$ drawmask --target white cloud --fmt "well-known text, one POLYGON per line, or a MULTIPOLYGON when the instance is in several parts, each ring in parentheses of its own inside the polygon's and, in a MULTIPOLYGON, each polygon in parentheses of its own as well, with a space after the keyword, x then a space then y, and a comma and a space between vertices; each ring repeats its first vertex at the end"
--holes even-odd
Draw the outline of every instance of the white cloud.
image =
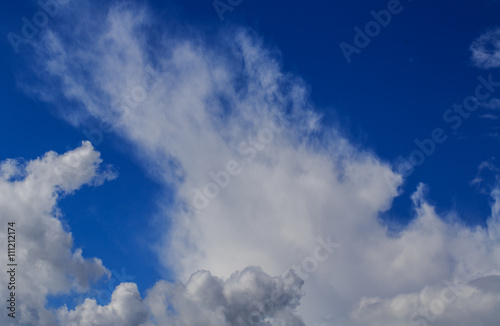
POLYGON ((362 325, 379 325, 390 326, 409 325, 420 326, 433 325, 437 326, 476 325, 495 325, 500 317, 500 313, 496 308, 500 303, 498 287, 500 283, 500 276, 491 276, 474 280, 466 284, 455 284, 451 282, 445 282, 440 285, 426 287, 418 292, 399 295, 390 299, 374 298, 363 298, 352 313, 352 317, 362 325), (481 282, 488 286, 482 286, 481 282))
POLYGON ((486 69, 495 68, 500 67, 500 29, 494 29, 486 32, 473 41, 469 49, 472 51, 472 60, 473 64, 481 68, 486 69))
POLYGON ((304 326, 303 322, 293 313, 302 294, 300 289, 303 281, 291 272, 285 277, 272 277, 264 273, 260 268, 251 267, 236 273, 225 281, 215 277, 206 271, 199 271, 193 274, 186 284, 174 284, 161 280, 149 290, 144 302, 140 296, 137 287, 134 283, 121 283, 112 294, 111 302, 105 306, 98 305, 94 299, 86 299, 84 303, 69 311, 65 306, 58 310, 58 320, 60 324, 69 326, 112 325, 134 326, 145 325, 196 326, 276 326, 280 325, 295 326, 304 326))
POLYGON ((392 267, 402 259, 406 259, 401 266, 419 268, 418 274, 435 273, 441 270, 440 275, 432 281, 427 275, 427 281, 413 290, 400 291, 391 296, 366 296, 361 298, 351 313, 352 319, 362 325, 436 325, 440 326, 455 325, 494 325, 499 316, 497 308, 499 301, 500 271, 498 267, 500 248, 498 244, 499 228, 498 201, 500 197, 495 189, 493 196, 492 216, 488 219, 488 230, 477 227, 474 231, 459 225, 446 225, 438 219, 433 208, 426 203, 418 192, 413 196, 417 206, 417 218, 391 247, 399 247, 405 250, 393 262, 392 267), (446 273, 447 268, 452 270, 446 273))
POLYGON ((105 306, 98 305, 94 299, 86 299, 84 303, 78 306, 73 310, 69 311, 66 307, 60 308, 58 312, 58 320, 61 325, 74 326, 88 326, 92 325, 109 326, 119 325, 128 326, 137 326, 146 324, 148 312, 143 303, 135 283, 122 283, 116 287, 112 295, 111 302, 105 306))
POLYGON ((206 271, 199 271, 192 275, 185 286, 180 284, 175 285, 162 281, 158 282, 148 293, 146 304, 150 307, 153 314, 153 319, 157 325, 191 325, 195 326, 208 325, 212 326, 235 325, 241 326, 248 325, 278 325, 303 326, 303 322, 293 313, 302 294, 301 292, 302 280, 292 273, 290 273, 283 277, 272 277, 266 274, 259 268, 250 267, 242 271, 235 273, 225 281, 217 278, 206 271), (174 311, 164 309, 170 304, 174 311))
MULTIPOLYGON (((218 39, 206 41, 193 30, 175 38, 168 29, 150 44, 146 44, 148 27, 152 20, 144 9, 136 16, 131 8, 113 7, 101 26, 85 29, 78 16, 71 17, 73 25, 81 28, 50 33, 38 47, 38 71, 51 74, 41 76, 43 80, 60 81, 60 94, 80 103, 83 110, 65 114, 75 125, 85 113, 112 122, 117 133, 134 146, 135 153, 148 171, 177 193, 175 206, 159 211, 161 217, 172 219, 172 225, 158 249, 159 259, 187 283, 186 287, 159 282, 144 300, 158 324, 171 318, 180 325, 196 325, 202 322, 220 325, 239 325, 226 310, 258 290, 261 283, 243 282, 249 271, 245 267, 257 265, 270 275, 279 275, 290 269, 309 269, 299 310, 307 325, 325 325, 335 320, 342 325, 378 325, 406 323, 420 293, 438 292, 445 279, 465 281, 497 274, 500 267, 498 192, 493 193, 495 201, 487 229, 479 227, 471 229, 460 224, 457 212, 442 217, 425 201, 423 185, 419 186, 413 197, 416 213, 410 225, 392 237, 377 216, 390 207, 403 178, 371 152, 355 147, 336 130, 327 130, 309 100, 307 87, 301 80, 282 71, 276 51, 266 48, 251 31, 221 32, 218 39), (323 260, 318 247, 318 237, 342 244, 323 260), (233 298, 228 288, 235 270, 244 270, 237 284, 245 290, 233 298), (286 129, 273 131, 273 116, 286 120, 286 129), (201 206, 192 200, 197 188, 206 197, 201 206), (404 302, 402 310, 391 312, 395 300, 404 302), (79 42, 64 42, 75 37, 71 33, 79 33, 79 42), (239 168, 227 168, 231 161, 239 162, 239 168), (210 173, 220 174, 218 187, 210 173), (217 302, 216 306, 207 306, 207 302, 217 302), (180 313, 174 318, 171 309, 180 313), (202 302, 197 295, 208 299, 202 302)), ((116 304, 128 305, 139 300, 134 286, 121 284, 110 306, 101 307, 89 300, 74 311, 62 310, 60 318, 76 322, 95 310, 106 323, 116 304)), ((487 304, 482 311, 474 305, 468 311, 479 319, 493 320, 497 313, 487 304)), ((301 325, 295 316, 284 309, 270 324, 301 325)), ((58 103, 56 94, 47 89, 35 89, 39 92, 58 103)), ((131 320, 145 322, 143 308, 131 320)), ((495 301, 481 292, 473 300, 495 301)), ((119 321, 125 314, 113 314, 119 321)), ((441 318, 456 320, 444 313, 441 318)))
MULTIPOLYGON (((113 177, 113 173, 100 168, 100 154, 94 150, 90 142, 84 142, 82 146, 61 155, 51 151, 36 159, 23 163, 11 159, 0 162, 0 224, 7 229, 7 222, 14 222, 16 233, 16 286, 15 290, 17 303, 16 318, 24 325, 52 325, 54 321, 51 313, 44 308, 47 294, 56 294, 87 290, 90 282, 108 273, 99 258, 83 258, 81 249, 73 249, 73 239, 71 233, 64 229, 60 220, 61 214, 57 207, 57 201, 63 196, 71 193, 86 184, 96 184, 113 177)), ((5 312, 0 315, 1 325, 11 325, 13 320, 5 312)), ((0 243, 7 244, 7 236, 5 232, 0 232, 0 243)), ((2 276, 0 283, 1 289, 6 289, 8 280, 2 276)), ((0 262, 4 267, 7 263, 7 255, 1 255, 0 262)))

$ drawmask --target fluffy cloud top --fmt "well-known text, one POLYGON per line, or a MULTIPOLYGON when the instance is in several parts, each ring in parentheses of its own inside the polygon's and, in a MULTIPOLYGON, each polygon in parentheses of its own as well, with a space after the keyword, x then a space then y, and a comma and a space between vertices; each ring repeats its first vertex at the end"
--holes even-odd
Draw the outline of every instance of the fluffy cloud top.
POLYGON ((260 268, 250 267, 240 272, 235 273, 225 281, 213 276, 207 271, 199 271, 193 274, 185 285, 180 283, 174 284, 164 281, 160 281, 148 291, 147 298, 143 301, 134 283, 121 283, 112 294, 111 302, 105 306, 97 305, 95 300, 89 299, 70 312, 65 306, 58 311, 58 319, 61 324, 70 326, 111 325, 136 326, 140 325, 203 326, 246 326, 251 325, 274 326, 282 325, 297 326, 304 326, 303 322, 293 313, 302 294, 300 291, 303 281, 291 272, 284 278, 268 276, 260 268))
MULTIPOLYGON (((57 202, 60 197, 71 193, 87 184, 99 184, 115 176, 112 172, 100 168, 100 154, 96 152, 90 142, 86 141, 80 147, 61 155, 51 151, 36 159, 24 163, 11 159, 0 162, 0 224, 6 228, 8 222, 15 222, 17 248, 15 261, 18 265, 16 277, 18 285, 15 290, 19 309, 17 320, 26 325, 42 325, 55 323, 52 314, 45 310, 46 296, 50 294, 67 293, 72 290, 81 292, 89 288, 89 282, 109 273, 98 258, 84 258, 80 249, 73 250, 73 239, 71 233, 63 228, 57 206, 57 202)), ((0 319, 2 325, 13 325, 12 319, 2 312, 0 319)), ((1 289, 6 289, 8 281, 7 277, 1 277, 0 282, 1 289)), ((0 243, 7 243, 7 234, 3 231, 0 235, 0 243)), ((1 255, 0 261, 4 267, 7 263, 7 255, 1 255)))

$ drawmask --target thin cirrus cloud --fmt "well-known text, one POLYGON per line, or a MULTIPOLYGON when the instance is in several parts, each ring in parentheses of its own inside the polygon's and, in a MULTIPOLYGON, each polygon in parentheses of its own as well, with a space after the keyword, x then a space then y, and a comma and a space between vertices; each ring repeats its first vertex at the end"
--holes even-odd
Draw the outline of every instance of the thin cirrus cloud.
POLYGON ((500 67, 500 28, 497 28, 484 33, 474 40, 469 49, 472 51, 472 61, 475 66, 485 69, 496 68, 500 67))
MULTIPOLYGON (((117 286, 110 303, 102 307, 90 298, 72 310, 62 307, 55 313, 61 324, 92 325, 125 324, 136 325, 283 325, 459 325, 474 320, 480 325, 491 325, 499 319, 497 286, 500 273, 500 239, 499 190, 492 191, 492 212, 486 227, 469 228, 460 223, 459 211, 440 216, 425 198, 426 187, 421 184, 412 196, 415 213, 411 223, 395 235, 389 235, 378 214, 390 208, 403 179, 373 153, 355 146, 337 130, 326 128, 309 98, 307 85, 297 77, 282 71, 277 50, 266 47, 252 31, 223 31, 215 41, 204 39, 194 27, 181 34, 165 29, 165 34, 151 41, 148 33, 157 23, 146 9, 119 5, 111 7, 105 18, 91 25, 85 24, 85 9, 73 15, 67 29, 49 31, 36 45, 36 67, 41 81, 61 86, 56 90, 34 85, 29 90, 57 106, 69 99, 78 103, 78 107, 64 113, 70 123, 81 123, 79 117, 90 115, 111 125, 114 131, 133 146, 133 153, 153 176, 175 191, 177 201, 167 208, 159 204, 158 215, 171 221, 162 242, 156 244, 158 258, 165 268, 174 272, 180 283, 175 284, 159 281, 142 300, 134 283, 124 283, 117 286), (290 300, 272 301, 271 308, 256 304, 281 292, 290 300), (249 302, 257 306, 250 311, 249 302)), ((482 66, 494 67, 495 62, 479 55, 482 66)), ((481 49, 477 40, 472 49, 481 49)))

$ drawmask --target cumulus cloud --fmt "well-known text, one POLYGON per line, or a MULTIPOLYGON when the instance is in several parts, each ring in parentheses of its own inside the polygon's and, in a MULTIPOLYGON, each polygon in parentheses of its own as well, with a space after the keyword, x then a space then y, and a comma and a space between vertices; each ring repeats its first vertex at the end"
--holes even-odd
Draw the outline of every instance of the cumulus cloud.
POLYGON ((303 322, 294 314, 294 310, 297 305, 302 294, 301 289, 303 281, 292 272, 283 277, 272 277, 266 274, 259 268, 250 267, 242 271, 234 273, 225 281, 213 276, 207 271, 199 271, 192 275, 186 285, 172 284, 162 281, 158 282, 149 292, 145 301, 151 308, 154 322, 158 325, 191 325, 195 326, 208 325, 238 326, 251 325, 279 325, 304 326, 303 322), (172 304, 172 310, 164 308, 172 304))
POLYGON ((465 284, 455 284, 449 281, 444 281, 442 285, 424 287, 420 292, 404 294, 388 299, 377 298, 363 298, 352 312, 353 319, 363 325, 384 325, 388 326, 405 325, 423 326, 430 325, 442 326, 461 325, 495 325, 500 317, 500 313, 496 308, 500 303, 500 293, 497 288, 500 283, 500 276, 496 275, 472 280, 465 284))
POLYGON ((98 305, 94 299, 87 299, 73 310, 69 310, 65 307, 58 309, 58 320, 61 324, 70 326, 111 325, 135 326, 142 325, 200 326, 247 326, 251 325, 272 326, 284 325, 291 326, 305 326, 300 318, 295 315, 294 311, 302 294, 301 289, 303 281, 293 273, 289 273, 284 277, 272 277, 264 273, 260 268, 250 267, 242 271, 235 273, 225 281, 213 276, 207 271, 199 271, 193 274, 186 284, 179 283, 175 284, 164 281, 160 281, 151 288, 143 302, 135 283, 123 283, 117 286, 108 305, 104 306, 98 305))
MULTIPOLYGON (((84 258, 81 249, 74 249, 72 234, 64 229, 60 220, 61 214, 57 207, 57 201, 63 196, 70 194, 84 185, 98 184, 115 176, 112 171, 100 168, 101 160, 100 155, 87 140, 79 147, 60 155, 51 151, 36 159, 26 162, 10 159, 0 162, 0 224, 6 228, 8 222, 14 222, 17 246, 15 260, 19 267, 16 267, 16 285, 15 291, 18 303, 17 319, 24 325, 52 325, 54 322, 52 314, 44 308, 47 295, 66 293, 73 291, 86 291, 89 287, 89 283, 109 273, 99 258, 84 258)), ((1 325, 11 325, 13 319, 2 313, 0 319, 1 325)), ((2 290, 7 288, 8 278, 2 277, 0 283, 2 290)), ((3 231, 0 235, 0 243, 7 243, 7 234, 3 231)), ((4 267, 7 263, 7 255, 1 255, 0 261, 4 267)))
POLYGON ((488 229, 478 227, 474 230, 467 229, 459 224, 447 225, 440 220, 432 207, 423 200, 422 193, 423 189, 421 185, 419 190, 413 196, 417 210, 417 217, 412 224, 391 246, 405 250, 392 263, 402 263, 420 269, 416 274, 423 274, 422 270, 434 272, 440 269, 453 268, 451 272, 444 271, 432 282, 427 281, 413 291, 404 291, 392 296, 366 296, 361 298, 350 314, 353 320, 361 325, 437 325, 441 326, 452 325, 493 325, 500 315, 496 308, 499 302, 498 289, 500 285, 500 272, 498 265, 500 250, 498 243, 500 221, 498 210, 499 195, 496 189, 492 194, 493 199, 492 214, 487 223, 488 229))
POLYGON ((76 326, 92 325, 109 326, 115 325, 132 326, 144 325, 147 320, 148 312, 142 301, 136 284, 132 283, 122 283, 116 287, 111 297, 111 301, 108 305, 104 306, 97 305, 96 300, 92 299, 86 299, 84 303, 77 306, 74 310, 68 311, 67 307, 60 308, 58 312, 58 320, 61 325, 76 326))
MULTIPOLYGON (((72 111, 65 111, 65 117, 76 125, 86 123, 82 117, 91 116, 105 122, 130 145, 146 170, 176 193, 175 205, 164 208, 160 203, 158 214, 170 222, 162 243, 157 244, 159 258, 185 285, 174 285, 161 281, 152 288, 144 300, 146 308, 133 308, 134 317, 129 316, 127 307, 141 301, 133 284, 120 284, 110 305, 102 307, 90 299, 74 310, 61 309, 59 319, 79 324, 95 312, 105 325, 113 315, 119 321, 129 318, 140 323, 153 323, 239 325, 238 313, 253 295, 262 300, 270 293, 259 288, 281 289, 280 281, 246 266, 260 266, 268 275, 282 275, 292 269, 304 279, 304 294, 297 308, 306 325, 381 325, 406 323, 414 307, 429 304, 428 300, 441 290, 444 281, 465 282, 498 274, 500 264, 498 191, 493 192, 492 214, 487 228, 462 226, 458 213, 439 216, 425 198, 425 186, 420 185, 413 196, 415 215, 409 225, 395 235, 390 235, 378 215, 389 208, 403 181, 402 177, 370 151, 358 148, 338 131, 323 125, 309 98, 307 85, 297 77, 282 71, 278 52, 265 46, 259 37, 247 30, 222 31, 213 39, 191 28, 180 35, 165 27, 163 36, 149 32, 154 20, 145 9, 114 5, 98 24, 86 25, 85 12, 69 17, 67 28, 47 33, 37 47, 37 69, 41 79, 60 86, 57 93, 40 85, 31 90, 57 105, 68 99, 77 103, 72 111), (244 271, 236 277, 236 287, 230 287, 236 270, 244 271)), ((301 325, 301 320, 288 310, 296 306, 299 296, 295 291, 284 309, 278 309, 257 325, 301 325)), ((456 300, 458 306, 474 300, 493 303, 492 294, 470 284, 475 294, 456 300)), ((471 305, 469 312, 486 322, 497 316, 493 308, 471 305)), ((99 128, 89 132, 98 143, 107 133, 99 128)), ((439 318, 457 319, 444 313, 439 318)))
POLYGON ((487 32, 481 35, 471 44, 470 49, 472 52, 472 61, 474 65, 483 69, 487 69, 500 67, 500 29, 495 29, 487 32))

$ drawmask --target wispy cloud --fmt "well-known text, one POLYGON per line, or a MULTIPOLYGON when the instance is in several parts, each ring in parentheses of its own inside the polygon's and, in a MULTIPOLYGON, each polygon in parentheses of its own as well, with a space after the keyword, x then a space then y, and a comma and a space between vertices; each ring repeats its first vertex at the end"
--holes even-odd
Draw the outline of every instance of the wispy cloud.
MULTIPOLYGON (((484 193, 491 193, 492 187, 496 187, 496 182, 498 179, 496 176, 500 173, 499 169, 495 166, 494 161, 495 163, 495 158, 491 158, 490 160, 481 162, 478 168, 477 173, 474 179, 470 181, 470 184, 475 187, 480 191, 484 193), (484 185, 485 181, 489 182, 490 184, 484 185), (488 172, 487 176, 484 175, 488 172)), ((498 137, 498 135, 488 135, 491 137, 498 137)))
POLYGON ((486 32, 473 41, 469 49, 472 51, 472 61, 474 65, 483 69, 497 68, 500 67, 500 29, 497 28, 486 32))

